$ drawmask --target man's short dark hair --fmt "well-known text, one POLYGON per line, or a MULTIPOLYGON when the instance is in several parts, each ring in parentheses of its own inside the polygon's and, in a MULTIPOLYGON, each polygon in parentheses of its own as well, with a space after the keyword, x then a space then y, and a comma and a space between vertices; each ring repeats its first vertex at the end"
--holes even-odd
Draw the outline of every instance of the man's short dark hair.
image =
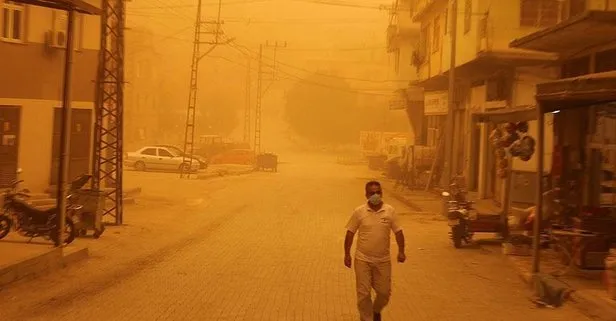
POLYGON ((365 191, 368 192, 370 188, 370 187, 375 186, 379 186, 377 187, 382 188, 380 182, 376 181, 368 181, 370 182, 366 183, 365 187, 365 191))

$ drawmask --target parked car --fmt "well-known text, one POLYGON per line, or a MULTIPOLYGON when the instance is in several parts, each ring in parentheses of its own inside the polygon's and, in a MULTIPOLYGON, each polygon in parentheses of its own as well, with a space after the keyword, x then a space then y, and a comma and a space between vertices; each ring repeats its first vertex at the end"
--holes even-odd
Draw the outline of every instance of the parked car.
POLYGON ((247 165, 254 164, 255 158, 254 151, 249 149, 233 149, 231 150, 225 151, 214 156, 210 160, 210 164, 232 164, 247 165))
MULTIPOLYGON (((189 165, 187 162, 184 162, 184 157, 174 149, 155 145, 153 146, 146 146, 135 152, 130 152, 125 155, 125 165, 132 167, 139 171, 154 170, 175 171, 186 170, 189 165)), ((200 164, 197 159, 193 158, 192 164, 190 171, 195 172, 199 170, 200 164)))
MULTIPOLYGON (((204 157, 197 155, 196 156, 193 152, 193 156, 192 158, 197 160, 199 163, 200 169, 207 169, 209 161, 204 157)), ((185 157, 184 151, 175 146, 171 145, 156 145, 156 147, 161 147, 169 149, 174 151, 178 154, 183 157, 185 157)))

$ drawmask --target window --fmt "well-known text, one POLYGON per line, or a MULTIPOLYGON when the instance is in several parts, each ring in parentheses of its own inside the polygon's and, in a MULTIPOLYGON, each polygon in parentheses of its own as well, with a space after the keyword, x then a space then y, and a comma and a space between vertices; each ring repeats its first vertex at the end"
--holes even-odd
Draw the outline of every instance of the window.
POLYGON ((448 9, 445 9, 445 11, 443 15, 443 32, 444 34, 448 34, 449 24, 449 20, 448 9))
POLYGON ((0 35, 2 39, 6 41, 17 42, 21 42, 25 41, 25 8, 23 5, 19 5, 9 1, 2 4, 2 27, 0 35))
POLYGON ((154 148, 148 148, 144 150, 140 153, 144 155, 154 156, 158 155, 156 153, 156 149, 154 148))
POLYGON ((465 7, 464 26, 464 32, 465 34, 469 32, 471 28, 472 14, 472 0, 466 0, 465 3, 465 7))
POLYGON ((562 78, 577 77, 583 75, 590 74, 590 56, 585 56, 583 57, 577 58, 565 61, 561 67, 561 74, 562 78))
POLYGON ((159 153, 159 156, 166 157, 174 157, 170 152, 164 149, 158 149, 159 153))
POLYGON ((441 31, 440 30, 440 17, 437 16, 434 20, 433 31, 432 48, 432 52, 436 52, 440 50, 441 31))
POLYGON ((421 29, 420 38, 420 42, 418 50, 420 58, 424 60, 425 60, 426 55, 427 56, 429 44, 428 37, 428 26, 425 27, 421 29))
POLYGON ((605 72, 612 71, 616 70, 616 49, 610 49, 612 50, 603 51, 596 54, 595 59, 595 72, 605 72))
POLYGON ((520 26, 529 27, 547 27, 555 24, 558 22, 559 12, 559 0, 521 0, 520 22, 520 26))

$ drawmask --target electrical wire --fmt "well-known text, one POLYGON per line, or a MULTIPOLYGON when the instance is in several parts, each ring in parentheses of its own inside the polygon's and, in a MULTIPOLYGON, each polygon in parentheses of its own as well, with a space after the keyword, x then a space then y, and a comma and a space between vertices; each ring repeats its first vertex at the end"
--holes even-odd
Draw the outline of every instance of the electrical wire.
MULTIPOLYGON (((315 74, 326 77, 347 80, 361 81, 364 82, 380 83, 403 82, 407 83, 411 80, 377 80, 365 79, 353 77, 345 77, 312 71, 286 63, 282 62, 278 59, 274 59, 265 55, 262 56, 269 60, 288 68, 294 69, 308 73, 315 74)), ((229 44, 232 46, 237 45, 250 52, 258 56, 258 53, 243 45, 239 44, 235 41, 233 41, 229 44)))

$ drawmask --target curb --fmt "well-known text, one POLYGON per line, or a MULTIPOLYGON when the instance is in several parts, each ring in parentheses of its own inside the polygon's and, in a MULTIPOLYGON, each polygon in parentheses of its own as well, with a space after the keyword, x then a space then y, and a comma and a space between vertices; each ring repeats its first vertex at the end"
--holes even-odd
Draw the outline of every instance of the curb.
POLYGON ((405 205, 415 211, 420 212, 424 212, 425 210, 423 207, 410 200, 395 190, 395 188, 391 187, 385 187, 385 189, 392 197, 405 205))
POLYGON ((235 176, 246 175, 254 172, 254 170, 252 169, 247 169, 249 170, 235 171, 224 171, 224 170, 212 173, 206 174, 204 174, 197 176, 197 179, 204 180, 220 177, 229 176, 235 176))
POLYGON ((34 255, 18 262, 0 267, 0 289, 19 281, 31 280, 44 275, 50 274, 67 266, 84 260, 89 257, 89 249, 82 246, 80 247, 54 248, 42 254, 34 255))
MULTIPOLYGON (((571 286, 570 288, 572 292, 569 299, 564 304, 568 304, 587 316, 594 320, 603 321, 616 321, 616 302, 604 302, 604 299, 591 293, 587 290, 577 290, 571 286)), ((512 264, 521 280, 528 285, 531 286, 532 278, 533 274, 521 266, 515 259, 508 257, 508 259, 512 264)))

